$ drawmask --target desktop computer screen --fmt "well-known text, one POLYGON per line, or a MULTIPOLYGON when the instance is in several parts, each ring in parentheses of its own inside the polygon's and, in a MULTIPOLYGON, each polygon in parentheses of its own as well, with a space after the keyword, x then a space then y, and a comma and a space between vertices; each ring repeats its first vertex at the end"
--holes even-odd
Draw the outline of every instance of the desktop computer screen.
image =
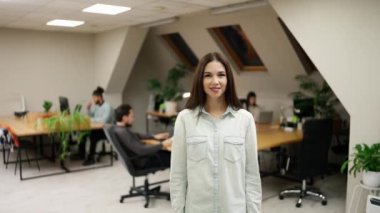
POLYGON ((62 112, 67 111, 65 112, 70 113, 70 111, 69 102, 67 97, 64 97, 60 96, 59 99, 60 111, 62 112))

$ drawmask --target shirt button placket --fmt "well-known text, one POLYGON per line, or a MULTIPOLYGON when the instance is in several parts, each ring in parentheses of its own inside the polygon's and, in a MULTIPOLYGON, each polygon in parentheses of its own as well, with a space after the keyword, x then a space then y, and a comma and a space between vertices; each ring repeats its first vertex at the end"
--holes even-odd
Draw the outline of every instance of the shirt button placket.
POLYGON ((214 122, 213 129, 214 127, 213 140, 215 149, 214 150, 214 166, 213 170, 214 176, 214 209, 216 213, 218 212, 219 204, 218 206, 219 195, 218 197, 219 192, 219 188, 218 173, 219 156, 219 152, 218 133, 217 126, 214 122))

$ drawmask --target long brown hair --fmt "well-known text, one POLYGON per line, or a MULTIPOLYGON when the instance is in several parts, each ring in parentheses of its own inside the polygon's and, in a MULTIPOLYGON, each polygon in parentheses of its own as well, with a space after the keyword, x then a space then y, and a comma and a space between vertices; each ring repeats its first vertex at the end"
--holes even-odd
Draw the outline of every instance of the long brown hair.
POLYGON ((236 94, 235 85, 232 71, 230 66, 228 62, 222 57, 220 53, 213 52, 207 54, 203 57, 201 59, 198 64, 194 74, 192 87, 191 91, 191 95, 185 106, 188 109, 194 109, 198 106, 203 107, 207 100, 207 96, 204 90, 203 85, 203 81, 204 71, 207 64, 213 61, 220 62, 224 67, 226 71, 227 82, 226 89, 224 94, 226 103, 234 109, 237 110, 241 108, 240 102, 236 94))

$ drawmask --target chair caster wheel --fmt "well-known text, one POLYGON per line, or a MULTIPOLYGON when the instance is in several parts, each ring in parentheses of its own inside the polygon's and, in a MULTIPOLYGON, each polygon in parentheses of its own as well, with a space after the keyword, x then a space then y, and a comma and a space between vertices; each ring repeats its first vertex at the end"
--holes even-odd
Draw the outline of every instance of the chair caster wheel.
POLYGON ((148 208, 148 204, 146 204, 145 203, 144 208, 148 208))
POLYGON ((279 194, 279 199, 282 200, 284 199, 284 196, 280 195, 279 194))
POLYGON ((301 203, 297 203, 296 206, 298 208, 302 207, 301 206, 301 203))
POLYGON ((325 205, 323 206, 327 205, 327 200, 323 200, 322 203, 322 205, 325 205))
POLYGON ((167 200, 170 201, 170 196, 167 196, 167 200))
POLYGON ((123 199, 120 199, 119 202, 122 203, 123 203, 123 199))

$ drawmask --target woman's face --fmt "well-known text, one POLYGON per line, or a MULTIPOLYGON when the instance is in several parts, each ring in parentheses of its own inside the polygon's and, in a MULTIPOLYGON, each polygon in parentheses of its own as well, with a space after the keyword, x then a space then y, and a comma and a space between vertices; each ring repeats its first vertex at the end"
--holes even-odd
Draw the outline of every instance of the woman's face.
POLYGON ((205 68, 203 76, 203 88, 207 96, 207 98, 215 99, 224 98, 224 94, 226 89, 227 81, 226 72, 225 68, 222 63, 221 63, 217 61, 210 61, 205 67, 205 68))
POLYGON ((252 96, 249 98, 249 105, 252 106, 256 104, 256 97, 252 96))

